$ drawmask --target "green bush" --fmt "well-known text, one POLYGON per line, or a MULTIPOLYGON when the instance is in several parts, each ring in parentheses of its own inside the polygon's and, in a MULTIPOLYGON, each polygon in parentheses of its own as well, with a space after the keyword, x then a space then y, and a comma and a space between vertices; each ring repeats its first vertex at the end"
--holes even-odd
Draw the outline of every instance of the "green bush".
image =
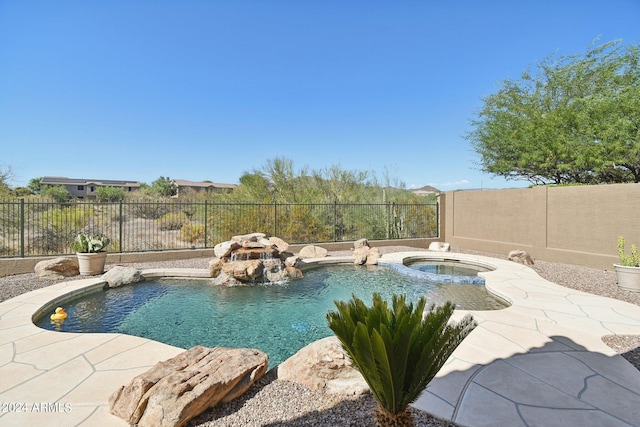
POLYGON ((205 229, 204 225, 190 224, 185 224, 180 230, 180 236, 182 240, 191 243, 193 243, 199 240, 203 240, 205 233, 205 229))

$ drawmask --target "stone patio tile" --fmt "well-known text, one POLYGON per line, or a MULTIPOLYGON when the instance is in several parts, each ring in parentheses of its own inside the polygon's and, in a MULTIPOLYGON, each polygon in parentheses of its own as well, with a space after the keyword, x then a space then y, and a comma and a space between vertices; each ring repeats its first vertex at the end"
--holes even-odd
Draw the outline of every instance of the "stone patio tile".
POLYGON ((9 342, 9 343, 4 344, 0 345, 0 367, 4 366, 12 361, 15 353, 14 352, 14 348, 13 344, 9 342))
POLYGON ((138 368, 148 368, 163 360, 171 358, 184 351, 183 349, 148 340, 143 345, 124 351, 102 362, 95 364, 95 369, 100 370, 109 370, 138 368))
POLYGON ((637 425, 640 420, 640 395, 600 376, 587 379, 587 387, 581 397, 583 401, 588 402, 603 411, 622 419, 632 425, 637 425))
MULTIPOLYGON (((575 408, 579 409, 590 408, 590 406, 570 395, 560 391, 537 378, 512 366, 505 361, 499 361, 486 366, 474 377, 473 382, 502 396, 508 396, 513 403, 554 408, 575 408)), ((466 391, 464 399, 470 392, 466 391)))
POLYGON ((537 330, 537 323, 535 318, 526 313, 522 313, 513 307, 510 307, 502 310, 497 310, 473 312, 471 313, 478 322, 485 321, 498 322, 507 325, 511 325, 515 327, 533 330, 537 330))
POLYGON ((530 427, 524 423, 518 412, 516 404, 493 392, 476 384, 471 383, 454 415, 453 421, 464 426, 483 427, 494 427, 498 426, 513 427, 530 427))
MULTIPOLYGON (((516 354, 520 354, 527 350, 523 346, 505 337, 490 331, 478 325, 465 339, 463 343, 484 349, 486 352, 491 353, 496 357, 494 359, 506 358, 516 354)), ((467 360, 470 362, 475 362, 475 360, 467 360)))
POLYGON ((525 351, 536 348, 544 347, 546 345, 552 342, 552 340, 544 334, 536 330, 524 329, 508 324, 504 324, 496 322, 485 322, 481 326, 490 331, 503 337, 508 340, 523 346, 525 351))
POLYGON ((590 369, 607 379, 616 383, 640 395, 640 372, 620 355, 608 356, 593 352, 577 352, 570 355, 590 367, 590 369))
POLYGON ((466 369, 465 365, 484 364, 488 364, 496 360, 502 358, 497 356, 495 352, 484 347, 480 347, 465 339, 464 344, 459 346, 454 352, 451 357, 440 370, 446 373, 458 369, 466 369), (457 366, 458 360, 461 366, 457 366), (448 366, 452 364, 455 366, 448 366))
POLYGON ((567 327, 571 327, 574 331, 578 331, 584 333, 588 333, 599 337, 612 334, 612 330, 608 329, 599 321, 586 317, 580 317, 569 314, 545 310, 549 318, 567 327))
POLYGON ((0 328, 7 325, 7 329, 0 329, 0 342, 11 342, 30 336, 38 334, 42 330, 34 326, 34 325, 23 322, 19 322, 17 318, 15 324, 9 325, 7 321, 0 321, 0 328))
POLYGON ((62 364, 18 385, 7 392, 3 393, 2 397, 5 401, 26 402, 55 402, 62 398, 70 391, 92 374, 93 369, 83 357, 77 357, 62 364))
POLYGON ((129 427, 129 424, 124 421, 124 420, 109 413, 109 407, 102 406, 96 409, 82 424, 78 426, 87 427, 92 427, 96 426, 105 427, 129 427))
POLYGON ((27 352, 48 346, 48 345, 73 339, 73 335, 64 336, 67 334, 56 333, 52 333, 43 329, 39 329, 39 332, 21 339, 15 340, 16 351, 18 354, 27 352))
POLYGON ((519 407, 521 415, 526 421, 528 427, 548 427, 552 426, 565 427, 575 426, 586 427, 631 427, 635 424, 629 424, 596 409, 586 409, 582 410, 555 408, 531 407, 523 405, 519 407))
POLYGON ((87 334, 65 333, 60 335, 62 340, 16 355, 16 362, 31 363, 37 367, 43 369, 49 369, 59 365, 61 361, 73 359, 81 355, 86 352, 95 348, 104 342, 104 337, 99 334, 87 334))
POLYGON ((10 363, 0 367, 0 378, 3 378, 0 382, 0 401, 5 402, 10 402, 11 400, 7 399, 3 394, 13 387, 39 375, 43 374, 43 371, 37 369, 32 366, 18 363, 10 363))
POLYGON ((504 362, 544 382, 565 393, 577 398, 584 387, 585 381, 588 377, 592 376, 596 373, 587 366, 581 363, 574 358, 565 353, 553 352, 551 353, 546 352, 542 353, 533 353, 512 357, 504 362))
POLYGON ((23 305, 23 302, 15 301, 15 299, 10 299, 10 300, 2 302, 0 305, 0 320, 4 319, 5 314, 12 311, 16 309, 20 306, 23 305))
POLYGON ((428 385, 426 390, 451 405, 455 405, 461 396, 467 385, 482 366, 480 365, 459 361, 455 361, 458 363, 451 364, 445 369, 441 369, 436 376, 428 385))
POLYGON ((597 306, 593 305, 581 305, 582 310, 591 318, 598 321, 610 323, 618 323, 630 325, 637 327, 640 327, 640 306, 639 308, 633 317, 621 314, 611 307, 600 305, 597 306))
POLYGON ((444 419, 452 419, 455 407, 439 397, 431 393, 427 390, 424 390, 416 401, 409 405, 413 407, 422 410, 427 410, 428 412, 436 417, 444 419))
POLYGON ((94 372, 61 399, 64 400, 86 404, 98 405, 103 404, 108 401, 109 396, 121 386, 129 383, 139 372, 131 371, 104 371, 94 372))
POLYGON ((149 341, 147 340, 136 336, 116 334, 101 334, 104 340, 103 343, 94 349, 86 352, 85 357, 93 364, 98 364, 125 351, 139 347, 149 341))
MULTIPOLYGON (((42 405, 37 402, 30 401, 28 410, 27 412, 6 414, 8 416, 0 418, 0 425, 16 427, 32 427, 36 426, 59 427, 64 427, 82 425, 90 426, 82 423, 86 420, 90 418, 95 409, 94 407, 81 407, 77 405, 65 406, 63 402, 56 406, 55 402, 47 401, 42 405)), ((93 424, 107 427, 110 424, 93 424)))

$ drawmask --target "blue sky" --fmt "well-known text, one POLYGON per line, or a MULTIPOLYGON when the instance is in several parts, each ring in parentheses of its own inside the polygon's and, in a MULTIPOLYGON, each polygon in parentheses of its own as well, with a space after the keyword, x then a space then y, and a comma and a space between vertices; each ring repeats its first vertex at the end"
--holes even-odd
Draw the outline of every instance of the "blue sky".
POLYGON ((429 184, 444 190, 527 186, 527 181, 506 181, 477 171, 469 143, 463 137, 483 98, 496 91, 504 78, 517 78, 529 66, 555 52, 561 55, 583 53, 594 39, 636 44, 640 41, 640 0, 422 1, 250 1, 158 0, 62 1, 0 0, 0 165, 13 168, 14 185, 26 185, 31 178, 47 175, 102 179, 128 179, 149 183, 160 177, 236 184, 241 175, 279 156, 292 160, 296 168, 320 169, 338 164, 342 169, 375 171, 380 179, 386 174, 414 188, 429 184))

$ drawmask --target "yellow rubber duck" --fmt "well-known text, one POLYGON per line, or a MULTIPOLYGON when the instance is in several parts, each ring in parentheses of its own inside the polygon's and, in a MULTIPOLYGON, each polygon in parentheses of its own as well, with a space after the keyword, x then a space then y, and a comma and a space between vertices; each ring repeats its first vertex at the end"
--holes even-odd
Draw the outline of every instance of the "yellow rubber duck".
POLYGON ((55 308, 55 313, 50 316, 51 321, 58 321, 63 320, 67 318, 67 314, 64 308, 60 307, 55 308))

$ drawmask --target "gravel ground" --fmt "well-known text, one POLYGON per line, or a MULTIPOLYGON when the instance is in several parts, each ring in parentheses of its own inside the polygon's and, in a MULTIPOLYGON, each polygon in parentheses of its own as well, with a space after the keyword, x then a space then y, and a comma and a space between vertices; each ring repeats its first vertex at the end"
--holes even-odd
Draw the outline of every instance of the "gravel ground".
MULTIPOLYGON (((200 426, 289 426, 374 426, 373 410, 375 402, 371 395, 352 397, 338 397, 311 390, 295 383, 277 380, 274 373, 270 372, 257 382, 240 398, 206 412, 189 423, 189 427, 200 426)), ((640 294, 618 289, 614 272, 591 269, 572 265, 536 261, 532 267, 541 276, 560 285, 590 293, 617 299, 640 305, 640 294)), ((38 280, 33 273, 0 278, 0 302, 26 292, 51 285, 63 280, 38 280)), ((602 340, 640 370, 640 336, 607 336, 602 340)), ((165 262, 130 264, 138 268, 170 267, 181 268, 207 268, 208 259, 203 258, 165 262)), ((436 418, 423 411, 413 410, 415 426, 450 427, 457 425, 436 418)), ((505 259, 506 256, 454 248, 451 251, 490 256, 505 259)), ((406 247, 380 247, 381 253, 417 249, 406 247)), ((331 256, 348 255, 351 251, 331 252, 331 256)))

